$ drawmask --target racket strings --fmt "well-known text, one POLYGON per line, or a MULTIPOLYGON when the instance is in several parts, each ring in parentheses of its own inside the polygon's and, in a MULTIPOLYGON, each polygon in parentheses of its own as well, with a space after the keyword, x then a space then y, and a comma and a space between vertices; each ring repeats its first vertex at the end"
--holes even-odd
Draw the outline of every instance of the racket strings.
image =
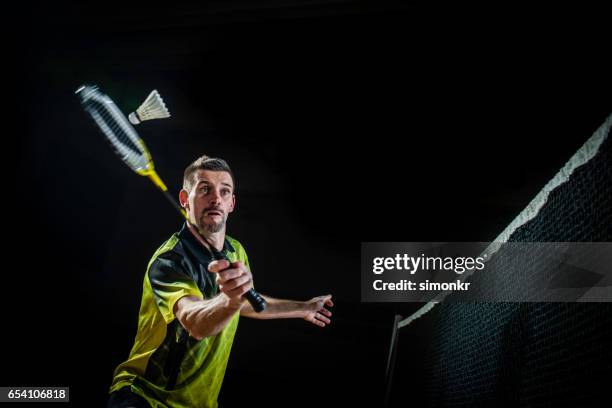
POLYGON ((115 151, 129 167, 138 172, 149 170, 151 168, 149 159, 145 149, 140 146, 141 143, 137 135, 127 127, 121 125, 126 121, 121 118, 120 113, 114 104, 103 99, 99 97, 92 97, 89 102, 87 107, 91 115, 100 127, 115 151))

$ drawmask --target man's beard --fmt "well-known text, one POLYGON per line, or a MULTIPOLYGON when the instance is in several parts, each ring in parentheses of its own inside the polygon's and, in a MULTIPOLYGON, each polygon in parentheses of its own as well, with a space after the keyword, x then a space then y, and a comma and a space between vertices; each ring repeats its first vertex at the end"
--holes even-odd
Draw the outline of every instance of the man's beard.
POLYGON ((223 216, 222 221, 217 223, 213 222, 212 224, 208 223, 205 222, 205 215, 203 214, 200 218, 200 226, 199 224, 200 229, 206 232, 211 233, 217 233, 223 230, 224 226, 225 226, 226 220, 223 216))

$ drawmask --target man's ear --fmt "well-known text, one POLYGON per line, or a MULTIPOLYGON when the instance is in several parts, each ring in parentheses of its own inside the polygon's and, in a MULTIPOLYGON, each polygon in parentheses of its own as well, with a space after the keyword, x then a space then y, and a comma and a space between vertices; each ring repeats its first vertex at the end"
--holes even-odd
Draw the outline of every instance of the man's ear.
POLYGON ((179 193, 179 200, 180 204, 185 210, 189 210, 189 199, 188 201, 189 194, 185 189, 181 189, 181 190, 179 193))
POLYGON ((229 210, 228 213, 232 213, 235 207, 236 203, 236 197, 233 193, 232 198, 232 202, 229 210))

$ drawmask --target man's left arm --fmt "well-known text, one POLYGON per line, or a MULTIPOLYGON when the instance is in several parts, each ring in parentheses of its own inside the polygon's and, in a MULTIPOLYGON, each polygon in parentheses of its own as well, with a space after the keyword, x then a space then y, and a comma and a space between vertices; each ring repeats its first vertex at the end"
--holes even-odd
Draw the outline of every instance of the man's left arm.
POLYGON ((332 312, 326 308, 333 306, 332 295, 319 296, 306 301, 302 301, 279 299, 264 295, 262 295, 267 302, 267 306, 265 310, 259 313, 255 312, 252 307, 248 302, 244 302, 240 312, 241 316, 258 319, 300 318, 301 318, 318 326, 323 327, 331 323, 332 312))

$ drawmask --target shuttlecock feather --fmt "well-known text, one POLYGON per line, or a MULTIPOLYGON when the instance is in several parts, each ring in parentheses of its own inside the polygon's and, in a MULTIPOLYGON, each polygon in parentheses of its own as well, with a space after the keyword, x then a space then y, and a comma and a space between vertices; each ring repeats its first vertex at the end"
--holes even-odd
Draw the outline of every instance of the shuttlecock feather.
POLYGON ((130 113, 128 117, 130 122, 135 125, 145 121, 153 119, 166 118, 171 116, 163 100, 157 90, 153 90, 146 99, 135 112, 130 113))

